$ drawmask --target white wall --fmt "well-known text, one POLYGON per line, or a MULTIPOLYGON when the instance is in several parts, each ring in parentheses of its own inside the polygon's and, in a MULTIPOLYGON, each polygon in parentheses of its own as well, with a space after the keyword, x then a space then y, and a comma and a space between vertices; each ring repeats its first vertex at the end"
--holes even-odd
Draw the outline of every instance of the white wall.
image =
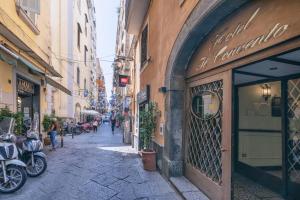
POLYGON ((239 131, 239 161, 246 163, 252 166, 281 166, 282 159, 281 132, 281 117, 273 117, 271 113, 271 101, 272 97, 280 97, 281 93, 280 86, 281 88, 280 82, 273 82, 268 84, 271 86, 271 96, 266 102, 262 95, 262 89, 260 84, 256 85, 239 88, 239 129, 243 129, 274 130, 278 130, 278 132, 267 132, 259 131, 255 132, 249 131, 239 131))

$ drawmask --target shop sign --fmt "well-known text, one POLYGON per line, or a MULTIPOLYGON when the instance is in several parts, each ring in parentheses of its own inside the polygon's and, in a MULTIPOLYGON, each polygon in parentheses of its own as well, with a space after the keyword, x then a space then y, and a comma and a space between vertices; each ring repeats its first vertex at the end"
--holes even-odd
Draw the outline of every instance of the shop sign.
POLYGON ((141 104, 149 100, 150 94, 150 86, 148 85, 145 89, 140 91, 137 95, 137 103, 140 104, 141 104))
POLYGON ((188 72, 188 77, 196 74, 230 62, 278 43, 288 39, 300 35, 300 21, 294 15, 299 11, 300 1, 286 4, 278 0, 274 1, 256 1, 246 9, 242 9, 236 13, 233 17, 218 28, 216 28, 199 49, 191 63, 191 67, 188 72))
POLYGON ((34 84, 22 79, 17 79, 17 86, 18 92, 23 92, 27 93, 34 94, 34 84))

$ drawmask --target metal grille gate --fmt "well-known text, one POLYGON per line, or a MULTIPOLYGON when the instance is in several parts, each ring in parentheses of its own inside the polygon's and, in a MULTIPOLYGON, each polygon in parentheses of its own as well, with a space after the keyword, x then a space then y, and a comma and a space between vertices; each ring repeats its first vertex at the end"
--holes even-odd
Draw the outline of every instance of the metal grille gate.
POLYGON ((299 104, 300 100, 300 79, 296 79, 292 80, 288 80, 288 116, 289 122, 288 135, 289 133, 288 140, 288 172, 290 180, 291 181, 300 184, 300 108, 299 110, 300 106, 299 104))
POLYGON ((222 117, 223 113, 222 109, 223 95, 223 80, 219 80, 210 83, 190 88, 189 96, 191 100, 195 96, 208 91, 217 95, 219 99, 220 103, 219 108, 217 112, 212 118, 208 119, 201 119, 194 114, 193 114, 191 106, 188 112, 188 126, 189 130, 187 140, 187 147, 186 162, 214 181, 220 185, 222 178, 222 162, 221 157, 222 153, 221 149, 222 131, 222 117))

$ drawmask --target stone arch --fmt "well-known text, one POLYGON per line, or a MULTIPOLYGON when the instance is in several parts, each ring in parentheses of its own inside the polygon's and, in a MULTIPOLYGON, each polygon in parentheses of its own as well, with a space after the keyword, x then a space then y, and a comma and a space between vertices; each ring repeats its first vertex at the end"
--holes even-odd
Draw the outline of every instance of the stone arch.
POLYGON ((185 79, 184 75, 190 60, 206 35, 225 17, 249 1, 250 0, 202 0, 195 7, 183 26, 174 44, 168 60, 165 77, 165 85, 168 89, 165 100, 165 119, 166 119, 164 148, 163 161, 163 172, 167 177, 183 175, 183 130, 184 108, 184 101, 185 79))

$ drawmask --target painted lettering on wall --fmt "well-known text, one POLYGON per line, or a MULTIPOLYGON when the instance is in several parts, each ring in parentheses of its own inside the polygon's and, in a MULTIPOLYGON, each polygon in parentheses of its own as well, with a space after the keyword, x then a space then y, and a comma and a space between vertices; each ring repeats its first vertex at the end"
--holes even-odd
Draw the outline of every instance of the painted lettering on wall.
POLYGON ((24 93, 22 92, 24 92, 32 94, 34 94, 34 85, 31 83, 27 81, 20 79, 18 79, 17 82, 17 86, 18 92, 24 93))
POLYGON ((288 24, 277 23, 264 33, 257 36, 232 48, 229 47, 228 43, 236 38, 240 35, 242 35, 245 30, 250 29, 261 9, 257 8, 245 23, 240 23, 235 27, 233 29, 216 35, 212 44, 212 58, 205 56, 200 59, 200 62, 197 67, 197 70, 203 70, 208 67, 211 58, 214 64, 219 63, 225 62, 227 60, 231 59, 231 58, 249 50, 262 44, 267 43, 272 40, 279 38, 288 30, 289 26, 288 24))

